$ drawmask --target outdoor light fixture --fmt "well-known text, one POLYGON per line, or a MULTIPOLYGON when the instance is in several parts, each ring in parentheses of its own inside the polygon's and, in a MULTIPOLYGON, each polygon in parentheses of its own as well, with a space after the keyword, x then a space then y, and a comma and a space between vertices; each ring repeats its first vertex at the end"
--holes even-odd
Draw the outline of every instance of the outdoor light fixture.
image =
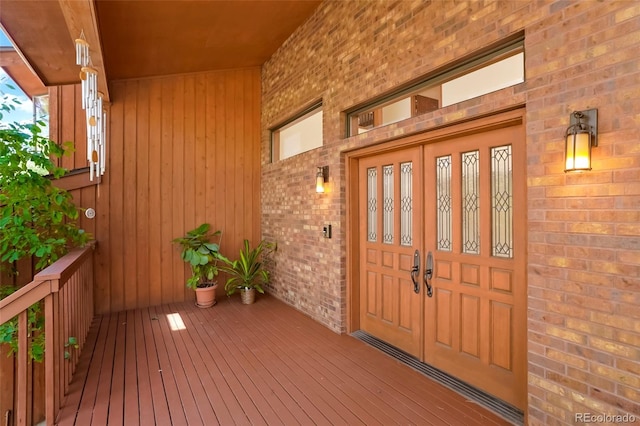
POLYGON ((106 111, 103 105, 103 95, 97 89, 98 71, 91 66, 91 60, 90 56, 89 45, 84 36, 84 32, 82 32, 79 38, 75 40, 76 50, 76 64, 81 66, 80 78, 81 80, 82 102, 82 108, 86 111, 87 141, 87 159, 89 164, 90 174, 90 180, 93 181, 95 175, 98 179, 104 174, 105 168, 106 152, 105 148, 106 140, 106 111))
POLYGON ((321 167, 317 167, 316 180, 316 192, 319 193, 324 193, 325 191, 325 185, 328 181, 329 166, 325 166, 321 167))
POLYGON ((589 109, 591 110, 576 111, 571 114, 570 121, 570 125, 567 129, 565 139, 565 172, 591 170, 591 146, 597 146, 597 109, 589 109))

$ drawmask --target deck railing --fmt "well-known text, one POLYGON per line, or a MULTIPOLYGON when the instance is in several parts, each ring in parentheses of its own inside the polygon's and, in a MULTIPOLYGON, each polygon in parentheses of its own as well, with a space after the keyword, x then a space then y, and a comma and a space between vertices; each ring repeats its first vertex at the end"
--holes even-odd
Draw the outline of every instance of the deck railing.
POLYGON ((47 425, 53 425, 63 398, 66 393, 94 316, 93 290, 94 282, 93 257, 94 245, 75 249, 36 275, 32 282, 0 301, 0 325, 18 316, 18 341, 15 406, 15 420, 17 425, 34 424, 29 407, 33 397, 33 390, 28 382, 29 351, 28 308, 36 303, 44 300, 45 340, 44 371, 45 377, 45 416, 47 425), (64 346, 69 342, 69 338, 77 339, 78 349, 64 346))

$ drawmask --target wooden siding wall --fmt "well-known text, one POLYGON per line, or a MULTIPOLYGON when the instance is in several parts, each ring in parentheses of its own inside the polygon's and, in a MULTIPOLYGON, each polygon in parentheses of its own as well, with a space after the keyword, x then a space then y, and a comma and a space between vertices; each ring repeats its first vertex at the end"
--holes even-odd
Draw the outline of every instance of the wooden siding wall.
POLYGON ((149 79, 119 81, 112 84, 110 92, 112 101, 109 117, 107 170, 102 182, 97 188, 97 217, 96 312, 104 313, 186 300, 194 297, 191 290, 186 289, 187 268, 180 259, 178 247, 170 241, 203 222, 211 223, 213 229, 223 230, 222 252, 235 259, 244 237, 254 242, 260 239, 260 68, 253 68, 149 79))
POLYGON ((50 139, 59 143, 74 142, 74 151, 60 160, 59 165, 69 170, 79 169, 88 166, 86 158, 86 122, 85 113, 81 107, 81 90, 80 85, 67 85, 63 86, 57 86, 49 88, 50 139))
POLYGON ((60 159, 59 165, 74 173, 79 173, 83 176, 76 175, 75 178, 65 177, 58 185, 68 190, 72 195, 76 206, 82 209, 79 219, 79 226, 96 238, 96 219, 88 219, 82 212, 89 208, 96 208, 96 182, 90 182, 88 178, 88 171, 81 171, 88 166, 86 155, 86 122, 85 113, 81 107, 81 90, 80 85, 66 85, 49 88, 50 139, 62 144, 72 141, 74 150, 60 159))
MULTIPOLYGON (((257 242, 260 237, 260 72, 258 68, 154 79, 116 82, 112 90, 112 104, 109 115, 107 171, 100 185, 88 182, 87 176, 76 176, 59 184, 69 189, 77 206, 83 209, 94 208, 98 214, 93 220, 80 215, 80 226, 97 239, 95 304, 97 312, 102 313, 185 300, 194 296, 185 287, 187 270, 171 240, 205 221, 224 231, 222 249, 228 257, 235 258, 244 238, 257 242)), ((85 117, 80 105, 80 88, 77 84, 50 88, 50 138, 58 143, 74 141, 75 152, 59 160, 61 166, 80 174, 86 166, 85 117)), ((6 346, 0 348, 0 415, 13 408, 14 360, 6 356, 6 346)), ((15 277, 0 273, 0 284, 23 285, 31 281, 34 272, 31 262, 26 260, 18 263, 19 276, 15 277)), ((33 419, 43 418, 43 394, 37 393, 33 409, 33 419)), ((41 370, 34 367, 30 381, 33 388, 44 389, 41 370)))

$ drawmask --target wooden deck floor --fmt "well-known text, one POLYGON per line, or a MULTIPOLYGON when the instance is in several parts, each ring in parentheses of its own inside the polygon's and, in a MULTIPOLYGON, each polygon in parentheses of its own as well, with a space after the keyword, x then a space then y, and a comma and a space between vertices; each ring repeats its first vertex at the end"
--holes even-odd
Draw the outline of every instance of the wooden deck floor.
POLYGON ((243 306, 237 298, 224 298, 213 308, 199 310, 190 303, 163 306, 96 317, 67 398, 58 418, 60 425, 234 425, 347 425, 404 424, 427 425, 495 425, 508 423, 490 412, 353 337, 336 334, 272 297, 262 296, 252 306, 243 306), (186 329, 172 331, 167 315, 178 312, 186 329))

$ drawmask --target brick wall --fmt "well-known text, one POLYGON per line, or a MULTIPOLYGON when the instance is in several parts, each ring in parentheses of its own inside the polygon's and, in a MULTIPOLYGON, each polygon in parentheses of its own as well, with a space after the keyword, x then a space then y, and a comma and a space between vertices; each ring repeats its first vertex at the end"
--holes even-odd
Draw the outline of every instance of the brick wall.
POLYGON ((280 242, 270 292, 334 330, 345 331, 346 298, 345 169, 340 152, 526 104, 528 172, 528 333, 529 391, 528 420, 530 424, 572 424, 577 412, 618 414, 633 413, 640 419, 640 224, 640 5, 631 1, 528 2, 520 1, 425 2, 421 1, 327 2, 301 27, 263 67, 262 226, 264 237, 280 242), (350 138, 344 138, 344 111, 520 30, 525 30, 526 83, 350 138), (322 97, 324 105, 324 147, 275 163, 269 163, 269 127, 287 118, 307 104, 322 97), (563 173, 563 136, 572 110, 589 108, 599 109, 599 147, 594 150, 593 171, 579 174, 563 173), (330 165, 329 190, 321 195, 314 192, 315 166, 330 165), (321 238, 322 224, 333 224, 334 236, 329 240, 321 238))
POLYGON ((640 316, 637 308, 640 300, 640 121, 640 6, 635 2, 550 4, 549 11, 526 29, 529 210, 529 416, 534 424, 573 423, 578 412, 615 414, 629 411, 640 419, 640 316), (562 131, 572 110, 599 108, 599 147, 594 149, 593 170, 587 173, 562 174, 562 131))

